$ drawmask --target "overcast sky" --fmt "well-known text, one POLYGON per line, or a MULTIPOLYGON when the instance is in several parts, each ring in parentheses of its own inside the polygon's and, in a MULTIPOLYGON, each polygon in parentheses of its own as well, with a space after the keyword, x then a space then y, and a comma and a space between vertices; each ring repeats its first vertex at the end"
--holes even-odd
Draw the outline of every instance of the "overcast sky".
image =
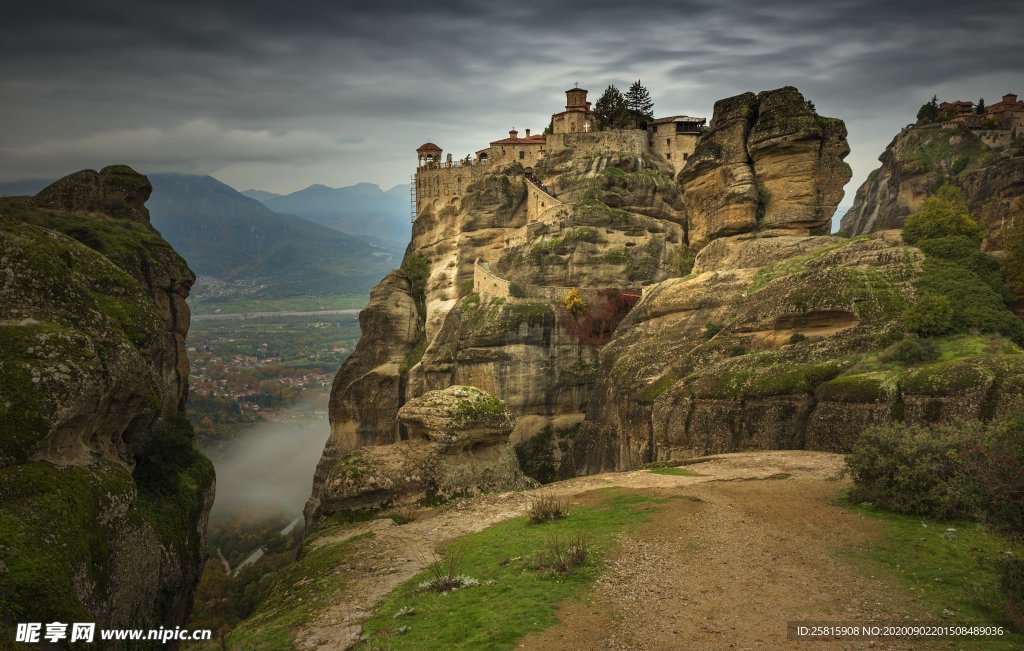
POLYGON ((564 103, 563 91, 577 81, 595 97, 611 82, 623 89, 639 77, 652 93, 657 115, 684 113, 709 117, 716 98, 795 84, 822 113, 847 121, 854 176, 843 203, 847 204, 887 143, 929 97, 997 100, 1004 92, 1024 93, 1024 3, 1019 0, 750 2, 513 1, 509 2, 283 1, 279 0, 126 2, 118 0, 32 1, 0 9, 0 181, 57 176, 79 169, 123 161, 145 172, 208 173, 237 188, 290 192, 317 182, 336 187, 366 180, 387 187, 409 181, 417 146, 429 139, 459 158, 504 135, 510 127, 541 129, 564 103))

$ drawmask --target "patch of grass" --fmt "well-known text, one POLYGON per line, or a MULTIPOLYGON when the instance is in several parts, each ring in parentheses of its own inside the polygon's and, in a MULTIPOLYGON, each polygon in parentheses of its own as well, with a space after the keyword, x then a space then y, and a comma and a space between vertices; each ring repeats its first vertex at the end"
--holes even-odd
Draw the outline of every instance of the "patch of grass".
POLYGON ((512 649, 525 634, 545 629, 557 622, 556 611, 560 601, 580 594, 599 574, 602 568, 601 557, 611 548, 615 534, 647 520, 662 500, 645 495, 610 489, 599 504, 574 507, 570 517, 548 523, 542 527, 530 526, 526 517, 503 522, 461 539, 447 549, 466 549, 462 571, 481 582, 470 590, 458 590, 444 595, 418 591, 417 586, 431 576, 428 570, 400 586, 365 624, 363 630, 368 639, 358 649, 388 649, 463 648, 512 649), (588 561, 569 575, 536 572, 531 566, 554 536, 567 540, 581 535, 589 537, 588 561), (394 613, 410 608, 415 614, 395 620, 394 613), (404 634, 396 635, 400 625, 410 627, 404 634))
MULTIPOLYGON (((960 624, 977 622, 986 624, 1007 626, 1003 597, 1000 590, 999 567, 1007 557, 1024 555, 1024 544, 1012 544, 977 523, 957 521, 942 521, 913 516, 896 514, 866 505, 853 506, 844 494, 838 503, 882 523, 883 536, 867 547, 847 552, 861 564, 866 573, 875 573, 880 569, 896 578, 914 595, 920 598, 934 612, 936 621, 960 624)), ((959 639, 956 644, 957 649, 1019 649, 1024 647, 1024 636, 1008 632, 1003 638, 979 640, 959 639)))
POLYGON ((679 467, 661 466, 663 467, 653 467, 648 469, 648 472, 655 474, 671 476, 683 476, 692 477, 701 476, 700 473, 687 468, 679 467))
POLYGON ((228 647, 240 649, 292 649, 292 631, 312 619, 315 613, 340 595, 346 589, 346 575, 338 570, 373 533, 366 533, 338 543, 330 543, 315 547, 306 546, 294 563, 281 570, 274 579, 267 593, 260 601, 253 615, 238 626, 227 637, 228 647))
POLYGON ((528 515, 531 524, 539 524, 565 518, 569 513, 567 504, 563 500, 548 496, 543 496, 532 502, 528 515))

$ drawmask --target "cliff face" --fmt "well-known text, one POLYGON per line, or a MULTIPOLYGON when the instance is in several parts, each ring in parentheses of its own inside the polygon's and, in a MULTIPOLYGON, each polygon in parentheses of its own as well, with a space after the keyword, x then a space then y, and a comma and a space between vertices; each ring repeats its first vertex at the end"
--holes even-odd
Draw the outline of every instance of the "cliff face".
POLYGON ((205 525, 213 495, 213 466, 193 446, 191 428, 183 416, 189 368, 184 346, 190 318, 185 299, 195 277, 183 261, 149 224, 145 203, 151 189, 147 179, 125 166, 112 166, 97 172, 88 170, 65 177, 32 197, 4 199, 0 205, 0 373, 3 388, 0 415, 0 618, 7 624, 20 621, 95 621, 102 627, 181 625, 187 616, 205 552, 205 525))
MULTIPOLYGON (((901 316, 914 297, 923 257, 893 230, 853 239, 824 235, 850 175, 843 122, 817 115, 796 89, 789 87, 717 101, 712 124, 678 177, 631 132, 599 132, 551 138, 546 158, 534 170, 539 186, 514 167, 473 172, 473 181, 453 195, 435 191, 422 205, 402 270, 381 281, 362 316, 363 340, 339 373, 332 395, 332 434, 317 472, 306 522, 351 508, 381 507, 400 496, 367 500, 351 458, 388 459, 424 453, 413 427, 402 418, 403 405, 457 384, 475 387, 501 399, 516 420, 508 437, 526 474, 541 481, 714 452, 787 448, 847 451, 865 425, 894 418, 926 422, 957 416, 988 417, 1018 400, 1024 383, 1024 354, 1004 340, 951 345, 940 363, 894 363, 886 350, 905 335, 901 316)), ((504 486, 467 472, 466 491, 504 486)), ((414 495, 424 487, 402 485, 401 494, 414 495)), ((415 477, 420 473, 388 471, 381 475, 415 477)))
POLYGON ((583 471, 588 457, 580 426, 591 407, 600 381, 601 352, 643 292, 655 292, 660 283, 687 273, 695 252, 720 235, 767 230, 804 235, 827 224, 847 179, 845 130, 841 122, 817 116, 794 88, 720 101, 711 131, 678 183, 666 161, 648 151, 646 140, 633 130, 578 134, 550 139, 547 158, 532 170, 537 182, 526 179, 519 167, 460 170, 456 191, 445 194, 446 180, 425 175, 418 181, 422 199, 403 267, 379 284, 361 318, 364 338, 339 373, 332 392, 332 434, 316 474, 306 519, 312 526, 320 517, 362 504, 341 487, 352 478, 346 459, 358 449, 371 456, 390 454, 415 437, 400 417, 400 407, 412 399, 455 385, 472 385, 501 399, 516 419, 508 441, 516 447, 520 464, 535 478, 546 480, 583 471))
POLYGON ((841 229, 848 234, 857 235, 885 229, 901 228, 906 217, 913 212, 946 181, 962 189, 972 215, 988 226, 987 249, 999 248, 999 234, 1006 224, 1008 217, 1019 212, 1019 202, 1024 195, 1024 149, 1018 144, 993 142, 991 138, 964 128, 944 129, 937 125, 907 127, 896 136, 879 158, 882 165, 872 172, 857 192, 854 204, 841 221, 841 229))
POLYGON ((842 196, 845 183, 849 181, 851 170, 843 160, 849 152, 845 126, 841 120, 818 116, 794 87, 755 94, 748 93, 716 102, 709 132, 702 138, 690 160, 679 176, 688 218, 690 245, 698 250, 715 238, 756 231, 807 233, 828 232, 829 220, 842 196))

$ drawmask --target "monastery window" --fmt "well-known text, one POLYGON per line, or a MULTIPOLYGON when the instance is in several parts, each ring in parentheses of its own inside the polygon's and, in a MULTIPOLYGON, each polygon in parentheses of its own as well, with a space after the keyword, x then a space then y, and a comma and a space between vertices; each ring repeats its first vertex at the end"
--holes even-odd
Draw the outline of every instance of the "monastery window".
POLYGON ((669 146, 671 145, 671 140, 670 138, 666 138, 666 145, 669 146))
POLYGON ((688 159, 688 153, 683 153, 683 159, 684 161, 688 159))
POLYGON ((671 159, 671 153, 666 153, 666 159, 671 159))
POLYGON ((521 160, 525 159, 525 152, 524 150, 520 150, 519 153, 519 159, 521 160))

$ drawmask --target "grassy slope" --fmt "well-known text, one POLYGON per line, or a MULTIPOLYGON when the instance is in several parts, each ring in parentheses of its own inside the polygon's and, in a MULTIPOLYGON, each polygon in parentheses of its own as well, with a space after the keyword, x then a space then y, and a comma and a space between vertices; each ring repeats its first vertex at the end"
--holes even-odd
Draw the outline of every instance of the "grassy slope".
MULTIPOLYGON (((364 646, 371 648, 419 649, 428 648, 510 648, 527 633, 544 629, 554 623, 558 601, 577 595, 601 573, 601 557, 612 547, 614 535, 648 519, 660 500, 615 489, 602 492, 599 504, 573 507, 568 518, 531 527, 523 517, 510 520, 462 538, 441 550, 442 555, 464 552, 460 572, 480 581, 480 585, 443 595, 418 591, 417 586, 431 576, 428 569, 401 586, 379 607, 377 614, 363 626, 370 639, 364 646), (565 577, 550 575, 529 567, 551 537, 565 538, 578 533, 587 535, 592 543, 591 560, 573 575, 565 577), (403 607, 413 607, 415 615, 395 619, 393 614, 403 607), (403 626, 411 627, 407 634, 391 638, 392 632, 403 626)), ((251 617, 228 635, 228 649, 292 649, 291 634, 347 588, 348 576, 334 570, 345 565, 361 541, 372 533, 340 543, 327 543, 303 552, 295 563, 279 574, 251 617)), ((325 523, 312 539, 333 524, 325 523)))
MULTIPOLYGON (((854 509, 883 523, 884 536, 870 547, 851 552, 852 559, 869 575, 881 574, 895 577, 913 595, 921 599, 934 613, 933 623, 997 626, 1007 626, 1000 589, 996 563, 1008 553, 1024 555, 1024 545, 1012 543, 988 531, 984 526, 970 522, 944 522, 916 516, 901 515, 863 505, 853 506, 842 496, 838 502, 848 508, 854 509)), ((1007 631, 1003 638, 980 640, 958 639, 955 648, 968 649, 1024 649, 1024 636, 1007 631)))
POLYGON ((603 501, 597 505, 574 507, 566 519, 531 526, 525 518, 512 519, 461 539, 444 550, 445 555, 464 554, 461 573, 481 581, 480 585, 443 594, 419 590, 417 586, 433 577, 429 571, 421 573, 395 591, 363 627, 368 639, 360 648, 406 649, 443 648, 456 649, 509 649, 528 633, 542 630, 554 624, 559 600, 576 596, 600 574, 602 554, 610 549, 615 534, 648 519, 659 500, 640 494, 611 490, 603 501), (531 567, 549 539, 556 537, 564 539, 575 534, 587 535, 592 542, 596 557, 581 569, 568 577, 539 571, 531 567), (414 614, 395 619, 395 613, 404 608, 414 609, 414 614), (402 635, 396 631, 406 625, 410 629, 402 635))

